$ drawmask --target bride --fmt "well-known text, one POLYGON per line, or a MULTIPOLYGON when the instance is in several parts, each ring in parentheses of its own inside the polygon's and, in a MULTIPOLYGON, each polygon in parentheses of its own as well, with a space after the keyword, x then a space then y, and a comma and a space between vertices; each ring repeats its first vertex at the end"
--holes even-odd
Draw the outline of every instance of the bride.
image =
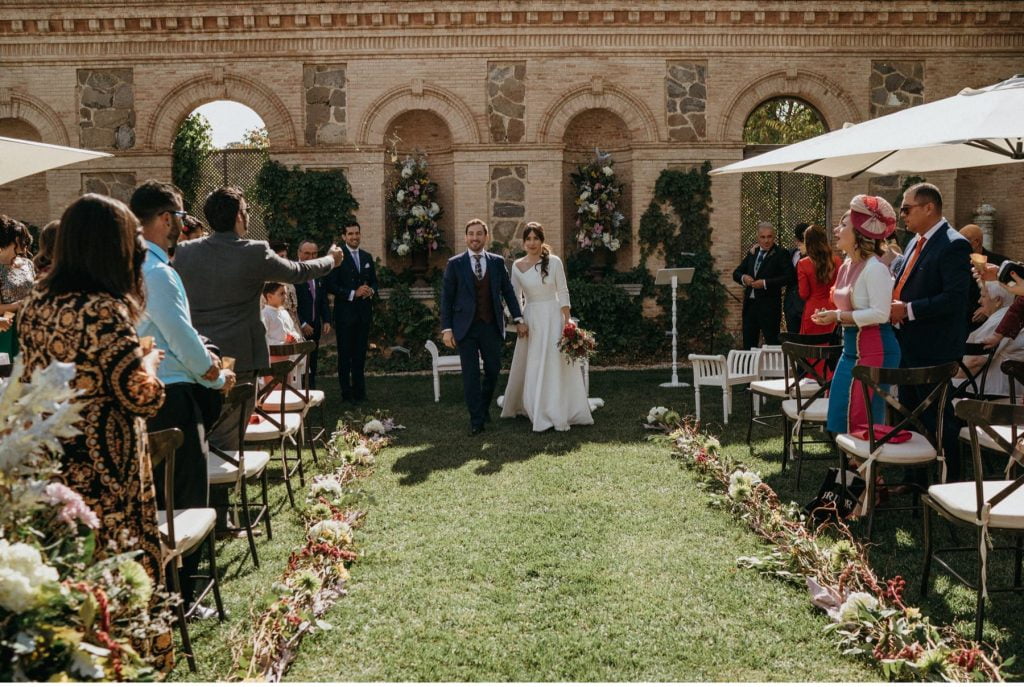
POLYGON ((563 265, 544 242, 543 228, 539 223, 529 222, 522 235, 526 255, 513 263, 511 279, 517 297, 524 305, 523 314, 529 329, 528 335, 517 340, 505 394, 501 402, 503 419, 525 414, 532 422, 533 430, 539 432, 553 427, 558 431, 567 431, 571 425, 592 425, 591 404, 587 397, 580 365, 569 363, 558 349, 557 344, 564 326, 570 320, 570 300, 563 265))

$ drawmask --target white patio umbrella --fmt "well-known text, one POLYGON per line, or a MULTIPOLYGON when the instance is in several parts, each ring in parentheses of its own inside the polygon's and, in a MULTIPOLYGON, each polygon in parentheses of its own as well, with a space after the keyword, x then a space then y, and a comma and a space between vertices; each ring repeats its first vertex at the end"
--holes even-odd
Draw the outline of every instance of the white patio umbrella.
POLYGON ((965 89, 955 96, 911 108, 834 131, 713 170, 712 175, 736 173, 775 171, 801 172, 836 178, 849 178, 965 168, 1024 161, 1024 76, 1019 75, 1000 83, 980 89, 965 89))
POLYGON ((9 138, 0 137, 0 185, 47 170, 61 167, 83 161, 112 156, 106 153, 9 138))

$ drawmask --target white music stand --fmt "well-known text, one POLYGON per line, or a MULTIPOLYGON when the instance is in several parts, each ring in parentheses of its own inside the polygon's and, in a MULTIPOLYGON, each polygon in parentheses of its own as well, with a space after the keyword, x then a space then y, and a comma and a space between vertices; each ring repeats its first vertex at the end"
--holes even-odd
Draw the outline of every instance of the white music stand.
POLYGON ((678 378, 677 343, 677 289, 680 284, 685 285, 691 283, 695 270, 694 268, 667 268, 658 270, 655 281, 655 285, 672 285, 672 376, 671 381, 660 384, 660 387, 671 388, 689 387, 688 383, 680 382, 678 378))

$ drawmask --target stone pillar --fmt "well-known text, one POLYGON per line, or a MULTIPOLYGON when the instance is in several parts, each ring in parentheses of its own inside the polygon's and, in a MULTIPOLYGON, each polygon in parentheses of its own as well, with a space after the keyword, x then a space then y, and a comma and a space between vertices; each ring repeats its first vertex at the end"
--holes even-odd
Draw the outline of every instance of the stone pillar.
POLYGON ((668 61, 666 67, 665 85, 666 93, 666 117, 670 141, 687 142, 704 141, 706 136, 706 107, 707 99, 706 80, 707 66, 705 62, 668 61))
POLYGON ((923 93, 924 61, 902 60, 900 61, 873 61, 869 83, 870 91, 870 114, 872 118, 889 114, 924 102, 923 93))
POLYGON ((491 143, 519 143, 523 141, 525 133, 525 86, 526 62, 490 62, 488 66, 487 95, 487 115, 491 143))
POLYGON ((527 165, 496 165, 490 167, 489 184, 491 240, 503 244, 507 257, 521 248, 521 231, 526 221, 526 195, 527 165))
POLYGON ((311 146, 324 146, 339 145, 345 142, 347 133, 346 64, 322 65, 308 65, 303 66, 303 86, 305 109, 305 144, 311 146))
POLYGON ((77 98, 79 110, 80 143, 83 148, 126 150, 135 147, 136 114, 134 104, 133 70, 129 68, 112 69, 77 69, 77 98))

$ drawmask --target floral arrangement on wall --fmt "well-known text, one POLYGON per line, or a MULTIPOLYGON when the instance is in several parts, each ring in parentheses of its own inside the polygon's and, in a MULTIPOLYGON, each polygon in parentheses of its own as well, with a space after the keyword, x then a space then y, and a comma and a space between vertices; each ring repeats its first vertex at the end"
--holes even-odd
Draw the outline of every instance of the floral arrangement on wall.
POLYGON ((438 185, 430 180, 426 154, 419 153, 414 157, 410 155, 399 161, 397 154, 393 155, 395 168, 397 174, 395 183, 388 195, 387 204, 393 227, 393 234, 390 246, 392 252, 402 257, 415 253, 431 253, 444 247, 442 233, 438 223, 444 212, 437 201, 438 185))
POLYGON ((629 225, 620 207, 624 186, 617 178, 611 154, 596 150, 594 160, 587 164, 579 166, 571 176, 574 189, 574 201, 577 208, 575 223, 576 242, 581 249, 593 251, 603 247, 614 253, 629 239, 629 225))

